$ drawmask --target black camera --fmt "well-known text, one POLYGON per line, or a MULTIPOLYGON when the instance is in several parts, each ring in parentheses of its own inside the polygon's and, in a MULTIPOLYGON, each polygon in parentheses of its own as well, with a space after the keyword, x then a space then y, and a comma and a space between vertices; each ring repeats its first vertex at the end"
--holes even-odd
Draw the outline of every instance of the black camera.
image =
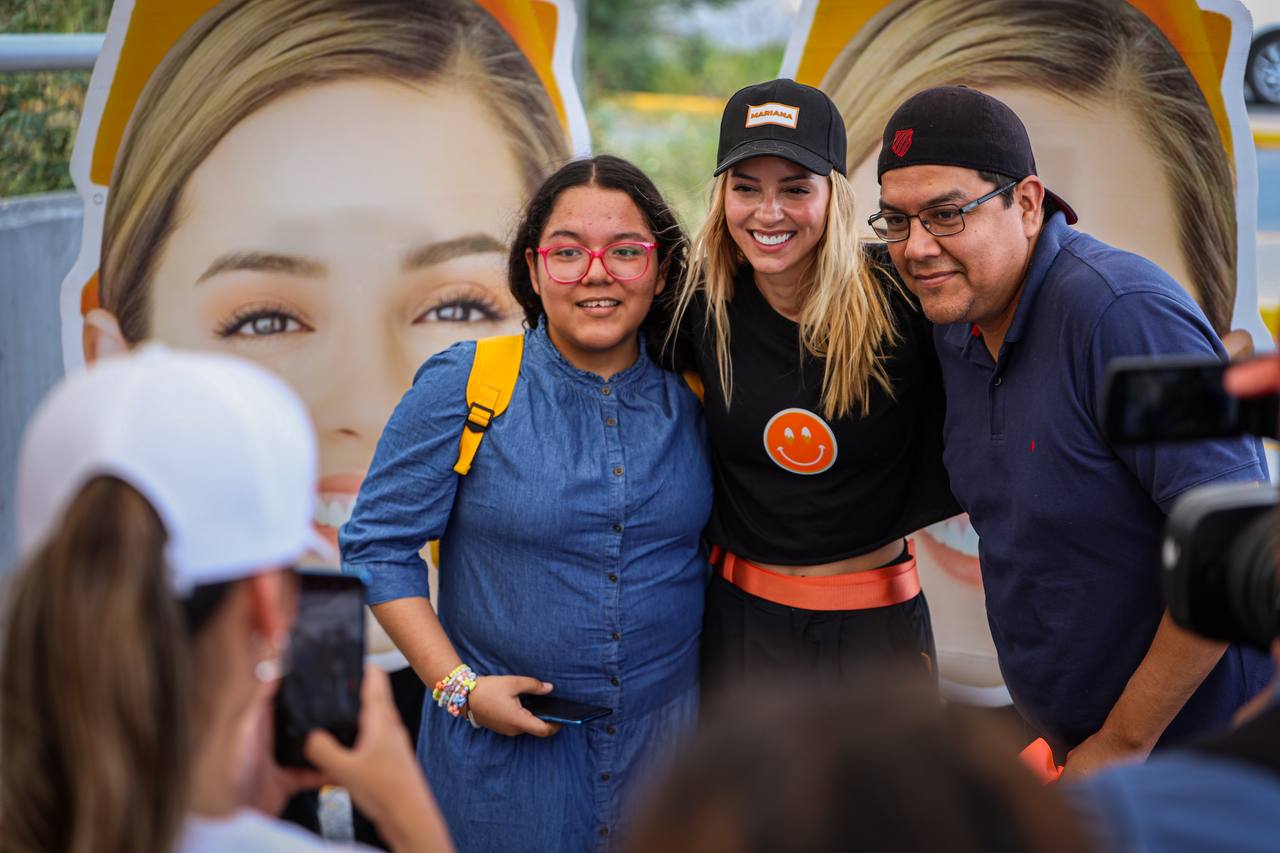
POLYGON ((1205 637, 1268 649, 1273 639, 1280 638, 1280 601, 1277 597, 1275 558, 1277 540, 1276 519, 1277 490, 1266 484, 1234 484, 1191 489, 1175 504, 1167 520, 1162 556, 1164 593, 1170 613, 1178 624, 1205 637))
MULTIPOLYGON (((1280 602, 1276 582, 1277 490, 1268 484, 1210 485, 1190 490, 1176 502, 1167 520, 1162 557, 1164 594, 1171 615, 1180 626, 1209 638, 1266 648, 1280 636, 1280 602)), ((1102 401, 1104 431, 1114 445, 1153 441, 1182 441, 1246 434, 1275 437, 1279 424, 1280 398, 1272 396, 1242 401, 1226 393, 1221 383, 1226 364, 1213 357, 1119 358, 1108 366, 1102 401)))

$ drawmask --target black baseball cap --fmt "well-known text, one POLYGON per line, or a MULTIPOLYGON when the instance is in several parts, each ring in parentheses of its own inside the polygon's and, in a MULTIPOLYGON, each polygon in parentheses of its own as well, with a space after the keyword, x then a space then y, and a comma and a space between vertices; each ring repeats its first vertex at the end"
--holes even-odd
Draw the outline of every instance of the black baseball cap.
MULTIPOLYGON (((966 86, 939 86, 914 94, 896 110, 885 127, 877 168, 878 179, 892 169, 918 165, 956 166, 997 173, 1018 179, 1037 174, 1032 148, 1024 125, 1014 111, 998 99, 966 86)), ((1077 214, 1062 198, 1046 188, 1046 198, 1064 213, 1069 224, 1077 223, 1077 214)))
POLYGON ((794 162, 818 174, 828 175, 833 168, 846 174, 846 133, 843 121, 833 102, 821 90, 786 79, 777 79, 739 89, 727 103, 722 118, 715 176, 739 162, 757 156, 777 156, 794 162))

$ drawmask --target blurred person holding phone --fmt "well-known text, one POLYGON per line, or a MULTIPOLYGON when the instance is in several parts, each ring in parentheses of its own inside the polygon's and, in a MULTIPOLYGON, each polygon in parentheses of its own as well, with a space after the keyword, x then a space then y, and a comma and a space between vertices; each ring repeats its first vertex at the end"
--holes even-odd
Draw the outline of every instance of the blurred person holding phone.
POLYGON ((288 386, 261 368, 228 356, 175 352, 153 344, 63 380, 28 424, 18 464, 17 513, 21 566, 9 592, 0 685, 0 851, 206 851, 232 849, 295 851, 334 849, 317 838, 271 817, 293 791, 330 782, 344 785, 397 851, 450 851, 446 828, 413 759, 412 747, 395 711, 385 674, 366 669, 356 744, 347 750, 325 731, 312 731, 304 752, 317 771, 286 771, 272 760, 272 702, 280 677, 289 667, 287 643, 297 606, 296 561, 328 547, 311 524, 317 445, 305 408, 288 386))
POLYGON ((708 568, 700 537, 710 509, 711 483, 700 404, 681 378, 650 360, 645 344, 661 332, 659 302, 681 278, 686 241, 673 213, 645 173, 623 159, 602 155, 565 164, 534 193, 516 229, 508 262, 509 286, 528 323, 508 407, 490 420, 466 477, 459 475, 460 440, 471 422, 467 397, 479 345, 462 342, 428 359, 395 410, 380 439, 350 520, 340 530, 343 570, 366 578, 372 611, 435 697, 423 714, 417 751, 461 851, 609 850, 625 830, 627 800, 649 763, 695 721, 698 690, 698 642, 708 568), (610 710, 604 719, 563 727, 538 717, 521 703, 522 694, 551 695, 610 710), (440 539, 439 595, 433 610, 421 548, 432 539, 440 539))

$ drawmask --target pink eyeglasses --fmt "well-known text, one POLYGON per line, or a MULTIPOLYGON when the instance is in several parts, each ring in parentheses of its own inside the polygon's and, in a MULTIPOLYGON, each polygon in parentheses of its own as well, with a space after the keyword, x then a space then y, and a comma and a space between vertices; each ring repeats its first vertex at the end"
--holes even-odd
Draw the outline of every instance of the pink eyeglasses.
POLYGON ((642 277, 648 270, 651 253, 657 244, 653 242, 622 241, 608 245, 597 252, 580 245, 568 243, 536 248, 537 253, 542 257, 547 275, 554 281, 561 284, 576 284, 585 278, 594 259, 599 259, 606 273, 616 281, 631 281, 642 277))

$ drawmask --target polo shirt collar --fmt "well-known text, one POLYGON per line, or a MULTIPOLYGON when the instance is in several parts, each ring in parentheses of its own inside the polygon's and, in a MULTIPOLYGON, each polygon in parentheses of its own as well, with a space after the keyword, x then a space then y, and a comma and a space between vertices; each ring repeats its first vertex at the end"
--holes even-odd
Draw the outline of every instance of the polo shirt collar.
POLYGON ((1032 312, 1032 306, 1064 241, 1071 233, 1064 216, 1060 211, 1055 211, 1046 221, 1039 235, 1024 281, 1024 285, 1014 317, 1004 338, 1005 342, 1015 342, 1020 339, 1032 312))

